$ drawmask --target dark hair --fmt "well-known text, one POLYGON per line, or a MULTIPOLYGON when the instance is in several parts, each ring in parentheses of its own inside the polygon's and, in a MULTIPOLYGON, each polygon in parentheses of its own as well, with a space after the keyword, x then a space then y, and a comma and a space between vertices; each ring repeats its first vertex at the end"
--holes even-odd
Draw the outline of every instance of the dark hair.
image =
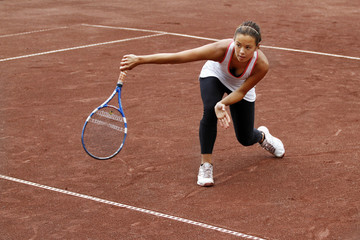
POLYGON ((238 35, 236 34, 241 34, 251 36, 255 38, 256 45, 258 45, 261 41, 262 40, 261 37, 260 27, 254 22, 250 21, 245 21, 237 28, 235 32, 234 37, 238 35))

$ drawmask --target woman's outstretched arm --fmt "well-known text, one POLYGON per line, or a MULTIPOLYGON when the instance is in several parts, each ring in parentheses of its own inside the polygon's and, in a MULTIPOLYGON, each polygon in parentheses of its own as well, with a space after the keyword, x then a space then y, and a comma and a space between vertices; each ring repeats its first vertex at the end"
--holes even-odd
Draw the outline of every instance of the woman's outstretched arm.
POLYGON ((177 64, 190 62, 202 60, 208 60, 221 61, 224 56, 228 46, 232 40, 228 39, 226 40, 221 40, 217 42, 209 44, 196 48, 174 53, 162 53, 147 55, 135 55, 133 54, 125 55, 122 60, 120 66, 121 71, 130 70, 139 65, 146 64, 177 64))

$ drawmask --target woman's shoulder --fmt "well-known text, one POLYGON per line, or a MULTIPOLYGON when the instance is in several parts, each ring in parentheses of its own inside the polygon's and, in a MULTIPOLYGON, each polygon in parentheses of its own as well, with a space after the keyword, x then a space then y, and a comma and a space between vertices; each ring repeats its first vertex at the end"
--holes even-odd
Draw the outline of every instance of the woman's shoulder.
POLYGON ((233 39, 223 39, 216 42, 219 46, 225 47, 223 48, 227 48, 234 42, 233 39))
POLYGON ((264 71, 268 71, 269 67, 269 62, 265 54, 259 49, 257 50, 258 56, 256 63, 256 66, 255 66, 257 70, 264 71))
POLYGON ((224 49, 224 50, 228 49, 228 48, 233 42, 233 40, 231 39, 221 39, 223 40, 219 40, 211 44, 212 45, 219 49, 224 49))
POLYGON ((205 53, 206 51, 206 57, 202 58, 204 59, 216 61, 222 61, 229 47, 233 41, 232 39, 223 39, 206 45, 201 48, 205 53))

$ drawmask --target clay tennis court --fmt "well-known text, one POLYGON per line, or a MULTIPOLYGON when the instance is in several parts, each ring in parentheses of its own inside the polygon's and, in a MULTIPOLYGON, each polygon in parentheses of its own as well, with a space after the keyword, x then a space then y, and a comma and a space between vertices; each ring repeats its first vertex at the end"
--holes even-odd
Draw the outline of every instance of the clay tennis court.
POLYGON ((254 239, 305 240, 360 239, 360 168, 359 164, 360 70, 360 3, 356 1, 327 0, 323 1, 241 1, 235 0, 213 1, 153 1, 94 1, 0 0, 0 127, 0 239, 254 239), (87 156, 81 145, 81 130, 87 115, 110 95, 117 81, 120 60, 125 53, 146 54, 161 52, 173 52, 200 46, 224 38, 231 38, 237 26, 246 20, 253 20, 261 26, 263 39, 261 48, 270 61, 270 72, 257 86, 256 127, 265 125, 284 142, 287 156, 280 160, 273 157, 257 145, 246 148, 237 143, 233 129, 219 129, 214 151, 214 188, 203 188, 195 185, 201 156, 197 130, 202 113, 198 76, 204 62, 175 65, 143 65, 129 72, 122 93, 123 106, 128 122, 128 136, 123 150, 114 159, 102 161, 87 156))

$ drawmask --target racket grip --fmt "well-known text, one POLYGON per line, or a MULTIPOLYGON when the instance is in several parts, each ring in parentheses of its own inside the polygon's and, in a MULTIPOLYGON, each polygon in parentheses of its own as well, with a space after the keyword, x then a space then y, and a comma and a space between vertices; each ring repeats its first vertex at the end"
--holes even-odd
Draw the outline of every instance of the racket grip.
POLYGON ((118 84, 123 84, 124 81, 127 74, 127 71, 121 71, 118 79, 118 84))

